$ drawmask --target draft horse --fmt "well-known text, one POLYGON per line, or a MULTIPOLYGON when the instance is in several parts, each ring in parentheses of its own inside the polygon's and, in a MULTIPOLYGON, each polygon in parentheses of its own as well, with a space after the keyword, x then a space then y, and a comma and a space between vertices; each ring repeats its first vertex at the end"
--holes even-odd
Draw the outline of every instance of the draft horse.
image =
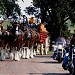
MULTIPOLYGON (((9 52, 10 52, 10 57, 11 59, 20 60, 21 55, 19 51, 20 51, 20 49, 24 43, 24 33, 23 32, 19 32, 19 30, 16 24, 15 27, 13 26, 13 28, 9 26, 7 27, 7 30, 4 32, 4 35, 2 36, 1 41, 3 46, 3 49, 5 49, 6 47, 8 45, 10 49, 9 52), (15 48, 15 50, 12 50, 13 48, 15 48), (13 28, 15 28, 13 29, 13 28)), ((3 51, 5 51, 3 50, 3 51)))
POLYGON ((23 48, 24 48, 23 51, 23 58, 31 58, 29 57, 34 58, 33 53, 34 40, 34 36, 32 32, 32 29, 30 28, 26 25, 27 26, 23 25, 21 29, 22 29, 22 30, 25 34, 25 42, 23 48))

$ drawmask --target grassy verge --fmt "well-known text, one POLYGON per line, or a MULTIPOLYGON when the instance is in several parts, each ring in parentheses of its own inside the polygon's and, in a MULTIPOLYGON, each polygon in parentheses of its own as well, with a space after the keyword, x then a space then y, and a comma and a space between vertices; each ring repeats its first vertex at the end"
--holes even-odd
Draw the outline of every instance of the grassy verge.
POLYGON ((3 21, 2 26, 5 28, 3 29, 7 29, 7 25, 10 25, 10 22, 8 20, 4 20, 4 23, 3 21))
POLYGON ((48 53, 49 54, 53 54, 53 50, 49 50, 48 53))

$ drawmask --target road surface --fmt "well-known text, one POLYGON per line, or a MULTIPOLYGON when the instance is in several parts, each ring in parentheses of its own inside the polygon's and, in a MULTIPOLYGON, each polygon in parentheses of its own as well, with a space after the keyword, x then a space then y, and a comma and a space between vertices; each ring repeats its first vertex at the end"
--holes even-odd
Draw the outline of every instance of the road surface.
POLYGON ((32 59, 22 59, 19 61, 14 61, 7 59, 4 61, 0 61, 0 75, 69 75, 68 71, 63 70, 62 65, 56 61, 52 59, 50 55, 46 55, 40 56, 42 55, 36 55, 38 56, 34 56, 36 57, 32 59))

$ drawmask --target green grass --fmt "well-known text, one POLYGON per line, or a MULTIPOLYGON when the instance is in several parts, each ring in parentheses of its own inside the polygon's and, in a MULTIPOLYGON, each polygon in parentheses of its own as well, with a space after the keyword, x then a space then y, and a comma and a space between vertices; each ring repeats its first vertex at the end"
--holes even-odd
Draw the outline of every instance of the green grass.
POLYGON ((10 22, 8 20, 4 20, 4 23, 3 21, 2 26, 5 28, 3 29, 7 29, 7 25, 10 25, 10 22))
POLYGON ((49 54, 53 54, 53 50, 49 50, 48 53, 49 54))

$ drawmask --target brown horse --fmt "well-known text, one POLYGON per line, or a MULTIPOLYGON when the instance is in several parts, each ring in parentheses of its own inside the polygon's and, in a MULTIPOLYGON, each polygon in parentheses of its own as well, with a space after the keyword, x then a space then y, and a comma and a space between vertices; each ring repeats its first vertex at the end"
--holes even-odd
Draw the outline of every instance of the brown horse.
MULTIPOLYGON (((1 42, 4 50, 6 47, 6 45, 9 45, 10 49, 11 50, 9 50, 11 55, 14 56, 15 56, 14 59, 16 60, 20 60, 20 58, 19 53, 20 49, 24 43, 24 33, 22 32, 19 33, 17 29, 16 31, 16 27, 18 26, 15 26, 15 30, 13 29, 14 27, 13 28, 10 26, 8 26, 6 31, 5 31, 3 36, 1 36, 1 42), (13 54, 12 52, 12 48, 15 48, 16 50, 15 49, 13 54), (20 34, 16 34, 16 32, 18 33, 20 34)), ((13 57, 11 58, 13 59, 13 57)))
POLYGON ((15 60, 20 60, 20 48, 22 48, 24 43, 25 43, 24 40, 24 33, 20 34, 22 35, 18 35, 10 45, 10 50, 14 47, 16 49, 15 54, 15 60))
MULTIPOLYGON (((13 29, 11 31, 15 38, 14 39, 10 44, 10 51, 12 47, 13 49, 13 47, 17 49, 16 50, 15 53, 16 51, 15 56, 15 60, 20 60, 20 52, 18 51, 22 50, 19 48, 22 48, 24 46, 26 42, 25 41, 25 37, 26 33, 24 33, 21 29, 17 29, 20 27, 17 27, 17 24, 16 26, 14 25, 13 29)), ((19 26, 20 25, 18 25, 18 26, 19 26)))
POLYGON ((39 46, 40 42, 40 35, 36 30, 32 28, 31 31, 33 35, 33 39, 34 47, 33 45, 34 51, 34 55, 36 55, 38 46, 39 46))
POLYGON ((24 48, 24 53, 26 52, 26 54, 24 55, 24 58, 28 58, 30 57, 33 58, 33 46, 34 46, 34 38, 33 37, 35 36, 33 35, 32 30, 28 26, 22 26, 22 30, 25 33, 25 44, 23 48, 24 48), (25 56, 26 55, 26 56, 25 56))
POLYGON ((8 35, 7 35, 5 30, 3 29, 1 30, 2 34, 0 34, 0 47, 2 48, 1 51, 1 57, 0 55, 2 61, 3 60, 6 58, 6 52, 8 41, 9 40, 8 35))

